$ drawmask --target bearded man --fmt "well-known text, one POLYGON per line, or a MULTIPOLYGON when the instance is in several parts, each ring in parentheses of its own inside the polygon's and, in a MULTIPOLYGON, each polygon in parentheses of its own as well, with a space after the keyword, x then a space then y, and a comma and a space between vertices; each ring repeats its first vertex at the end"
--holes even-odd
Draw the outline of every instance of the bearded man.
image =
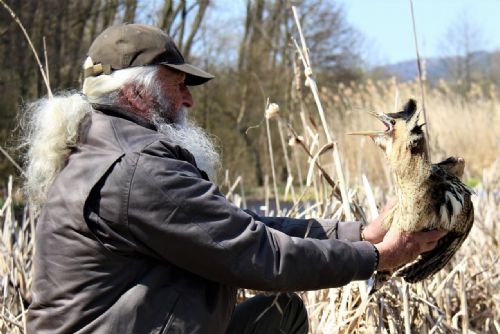
POLYGON ((396 231, 383 231, 378 220, 368 225, 361 242, 361 223, 262 217, 242 210, 228 202, 212 181, 219 165, 219 156, 210 136, 187 119, 187 108, 194 106, 188 86, 203 84, 214 77, 185 62, 171 38, 159 29, 144 25, 131 24, 110 27, 93 41, 84 65, 85 79, 81 93, 65 94, 33 103, 29 111, 26 185, 31 203, 41 209, 37 224, 32 299, 27 316, 28 332, 36 333, 308 333, 307 313, 302 301, 293 291, 338 287, 351 281, 369 278, 376 269, 390 269, 413 260, 422 252, 432 249, 442 234, 438 232, 406 234, 396 231), (257 296, 235 306, 237 288, 278 291, 282 293, 257 296))

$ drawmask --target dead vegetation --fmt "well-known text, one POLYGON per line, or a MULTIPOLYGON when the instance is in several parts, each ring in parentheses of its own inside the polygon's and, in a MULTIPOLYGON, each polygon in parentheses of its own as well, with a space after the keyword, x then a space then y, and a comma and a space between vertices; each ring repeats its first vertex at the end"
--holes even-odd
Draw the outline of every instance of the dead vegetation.
MULTIPOLYGON (((342 288, 305 292, 301 293, 308 306, 311 333, 500 333, 500 268, 498 264, 500 233, 498 228, 500 207, 500 169, 499 138, 494 129, 500 128, 500 111, 498 105, 498 95, 494 86, 490 86, 489 90, 473 85, 466 95, 456 95, 447 83, 441 82, 426 92, 428 119, 427 131, 431 133, 432 158, 436 161, 449 155, 462 155, 467 163, 466 177, 475 187, 477 195, 474 199, 476 218, 471 235, 445 270, 424 282, 410 286, 398 279, 391 280, 387 286, 374 296, 368 297, 367 282, 354 282, 342 288)), ((371 110, 392 111, 409 97, 419 97, 419 87, 416 82, 398 84, 395 80, 355 82, 338 86, 334 89, 319 89, 316 85, 305 42, 302 37, 296 44, 295 75, 291 97, 293 110, 282 112, 266 120, 267 133, 270 140, 273 131, 279 133, 280 144, 269 142, 270 157, 275 158, 279 156, 286 171, 287 178, 282 183, 273 172, 271 181, 267 176, 264 189, 267 214, 299 217, 318 217, 339 219, 366 218, 369 222, 377 213, 377 204, 382 205, 392 194, 392 181, 382 157, 373 144, 344 136, 345 132, 370 127, 362 111, 371 110), (293 207, 289 210, 271 211, 269 203, 272 198, 280 208, 280 200, 293 201, 293 207), (286 147, 286 133, 291 138, 292 147, 286 147)), ((25 313, 31 299, 29 290, 32 276, 35 219, 18 198, 16 190, 20 185, 14 185, 11 176, 6 183, 0 201, 0 277, 1 281, 0 312, 0 333, 23 333, 25 328, 25 313)), ((245 207, 244 179, 239 175, 233 182, 227 172, 223 183, 228 199, 245 207)))

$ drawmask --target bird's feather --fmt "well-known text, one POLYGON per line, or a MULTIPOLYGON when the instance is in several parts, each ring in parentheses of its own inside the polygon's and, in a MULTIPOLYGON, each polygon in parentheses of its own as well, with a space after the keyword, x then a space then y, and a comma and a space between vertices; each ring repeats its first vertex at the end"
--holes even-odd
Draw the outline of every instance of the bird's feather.
POLYGON ((473 224, 473 219, 474 215, 470 189, 461 182, 456 175, 450 173, 437 164, 432 166, 432 173, 430 179, 433 185, 428 189, 434 194, 435 220, 437 223, 435 227, 449 230, 448 234, 439 241, 437 247, 432 251, 422 254, 420 258, 415 262, 399 271, 397 275, 403 277, 407 282, 414 283, 420 281, 434 274, 443 268, 449 261, 459 248, 468 235, 473 224))
POLYGON ((447 235, 440 239, 436 248, 429 252, 423 253, 417 261, 397 272, 397 276, 403 277, 408 283, 415 283, 423 280, 431 276, 441 270, 445 266, 460 247, 468 235, 473 224, 473 213, 469 212, 469 210, 473 210, 472 204, 468 209, 463 209, 464 213, 459 216, 458 220, 467 220, 458 223, 466 229, 462 232, 451 231, 447 235))
MULTIPOLYGON (((436 248, 422 255, 415 261, 397 272, 398 276, 402 276, 409 282, 418 282, 441 270, 461 246, 471 229, 474 217, 473 206, 471 200, 472 190, 462 183, 460 179, 463 175, 465 163, 464 159, 459 157, 451 157, 436 164, 431 164, 427 152, 427 140, 422 128, 423 124, 418 124, 419 114, 414 100, 409 100, 402 111, 390 114, 378 113, 374 114, 386 127, 385 132, 368 132, 375 142, 384 152, 395 177, 399 202, 389 221, 390 227, 409 233, 436 229, 449 232, 438 243, 436 248)), ((375 283, 382 283, 387 280, 388 273, 380 272, 375 275, 375 283)), ((374 284, 375 291, 378 284, 374 284)))

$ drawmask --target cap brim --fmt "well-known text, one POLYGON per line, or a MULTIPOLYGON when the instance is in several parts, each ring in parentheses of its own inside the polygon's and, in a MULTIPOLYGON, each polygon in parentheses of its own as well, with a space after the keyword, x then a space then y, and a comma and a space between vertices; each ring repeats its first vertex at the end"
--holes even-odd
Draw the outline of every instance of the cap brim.
POLYGON ((211 74, 206 72, 192 65, 184 63, 185 64, 178 64, 160 63, 163 65, 173 68, 182 72, 186 73, 185 84, 189 86, 200 85, 205 83, 215 77, 211 74))

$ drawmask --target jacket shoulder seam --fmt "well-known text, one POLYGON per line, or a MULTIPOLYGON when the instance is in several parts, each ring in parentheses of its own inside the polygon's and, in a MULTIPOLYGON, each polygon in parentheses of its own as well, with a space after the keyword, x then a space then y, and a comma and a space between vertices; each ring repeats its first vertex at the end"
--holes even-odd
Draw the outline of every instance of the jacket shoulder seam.
POLYGON ((115 120, 111 120, 110 122, 113 130, 114 136, 116 139, 122 151, 127 153, 132 152, 140 152, 142 151, 153 144, 160 141, 160 139, 156 136, 154 136, 151 140, 144 143, 139 146, 138 148, 134 149, 133 148, 128 146, 129 145, 124 145, 122 138, 123 137, 118 134, 115 124, 115 120))
POLYGON ((125 209, 121 211, 125 213, 124 216, 124 222, 126 226, 128 231, 133 235, 130 230, 129 225, 129 218, 128 220, 129 212, 129 207, 131 190, 132 182, 134 178, 140 156, 140 154, 135 153, 136 157, 134 160, 133 166, 131 167, 131 171, 130 176, 127 181, 128 181, 128 183, 125 188, 126 192, 124 195, 123 204, 125 209))

